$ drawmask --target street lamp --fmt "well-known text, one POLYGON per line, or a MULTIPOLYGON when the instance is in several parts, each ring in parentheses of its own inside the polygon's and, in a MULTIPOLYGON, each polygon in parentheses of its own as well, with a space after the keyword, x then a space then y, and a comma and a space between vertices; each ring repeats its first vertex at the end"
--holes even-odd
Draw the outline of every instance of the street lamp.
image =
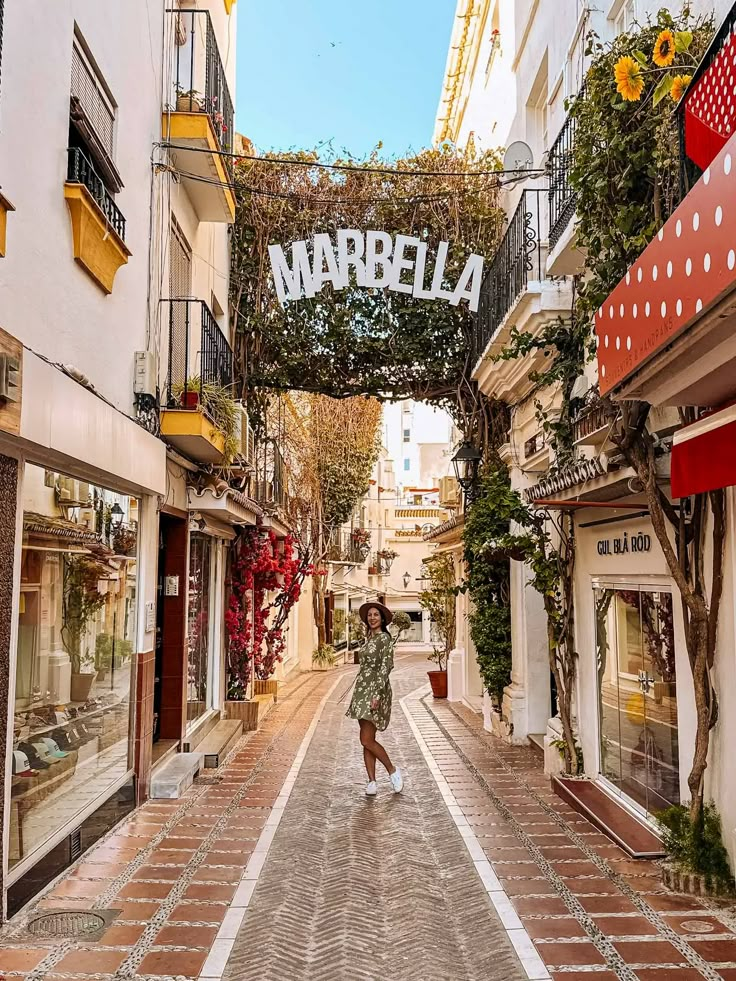
POLYGON ((464 493, 466 507, 473 502, 477 487, 478 473, 482 455, 478 449, 470 442, 464 441, 452 459, 453 468, 458 482, 464 493))
POLYGON ((411 580, 411 575, 407 572, 406 572, 403 577, 404 588, 407 589, 411 580))
POLYGON ((119 529, 122 524, 124 516, 123 510, 118 502, 115 502, 111 509, 110 523, 113 530, 119 529))

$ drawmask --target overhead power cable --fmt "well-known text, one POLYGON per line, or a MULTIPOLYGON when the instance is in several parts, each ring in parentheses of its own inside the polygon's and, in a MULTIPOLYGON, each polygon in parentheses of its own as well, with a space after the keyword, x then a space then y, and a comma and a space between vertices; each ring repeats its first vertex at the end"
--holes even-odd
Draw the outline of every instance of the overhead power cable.
POLYGON ((254 162, 275 165, 301 166, 308 169, 314 168, 356 173, 379 174, 395 177, 498 177, 510 174, 524 174, 530 176, 544 175, 545 171, 541 169, 533 170, 525 168, 472 171, 445 171, 401 170, 383 167, 366 167, 353 165, 335 164, 275 157, 265 157, 251 154, 199 148, 167 142, 156 144, 165 149, 182 150, 205 153, 238 160, 246 159, 254 162))

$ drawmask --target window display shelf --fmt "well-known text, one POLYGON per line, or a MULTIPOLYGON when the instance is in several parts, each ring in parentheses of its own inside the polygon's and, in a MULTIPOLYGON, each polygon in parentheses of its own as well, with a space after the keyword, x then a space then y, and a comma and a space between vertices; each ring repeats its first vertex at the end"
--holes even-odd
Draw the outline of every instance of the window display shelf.
POLYGON ((75 717, 61 722, 57 722, 38 729, 31 728, 27 722, 23 724, 23 728, 28 727, 29 731, 27 736, 21 737, 14 734, 14 748, 19 742, 29 740, 33 738, 41 738, 55 731, 71 726, 86 723, 102 713, 109 712, 123 705, 129 705, 129 696, 127 690, 124 695, 112 702, 83 714, 79 714, 75 717))

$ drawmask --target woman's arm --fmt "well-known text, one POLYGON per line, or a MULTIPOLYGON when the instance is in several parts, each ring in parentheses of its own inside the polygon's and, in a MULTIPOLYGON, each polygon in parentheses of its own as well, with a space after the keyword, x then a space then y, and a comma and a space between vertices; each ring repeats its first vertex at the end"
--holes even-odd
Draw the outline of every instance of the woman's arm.
POLYGON ((377 675, 380 681, 385 684, 388 683, 389 676, 393 668, 393 644, 389 635, 382 633, 379 639, 379 643, 381 659, 377 669, 377 675))

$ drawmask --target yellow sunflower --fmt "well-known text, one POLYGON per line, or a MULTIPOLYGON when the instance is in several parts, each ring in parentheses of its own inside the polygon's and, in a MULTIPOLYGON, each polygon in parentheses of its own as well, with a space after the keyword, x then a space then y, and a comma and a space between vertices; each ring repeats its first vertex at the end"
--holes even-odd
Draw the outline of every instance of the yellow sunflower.
POLYGON ((652 57, 655 64, 660 67, 667 67, 671 65, 675 58, 675 39, 671 30, 663 30, 659 35, 656 40, 652 57))
POLYGON ((678 75, 674 78, 670 94, 674 102, 679 102, 692 79, 692 75, 678 75))
POLYGON ((641 67, 635 59, 629 56, 622 56, 615 65, 614 71, 617 90, 625 101, 639 101, 644 87, 644 79, 641 72, 641 67))

